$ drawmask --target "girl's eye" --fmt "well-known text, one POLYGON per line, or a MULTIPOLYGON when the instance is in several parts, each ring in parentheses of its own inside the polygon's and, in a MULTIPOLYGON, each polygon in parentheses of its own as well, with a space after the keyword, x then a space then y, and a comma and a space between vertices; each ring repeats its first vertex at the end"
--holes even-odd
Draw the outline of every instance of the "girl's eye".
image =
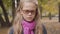
POLYGON ((28 10, 24 12, 27 14, 30 12, 28 10))
POLYGON ((23 10, 24 15, 25 14, 26 14, 30 13, 26 10, 23 10))
POLYGON ((33 14, 37 11, 31 10, 32 11, 27 10, 24 10, 23 13, 28 14, 29 13, 33 14))

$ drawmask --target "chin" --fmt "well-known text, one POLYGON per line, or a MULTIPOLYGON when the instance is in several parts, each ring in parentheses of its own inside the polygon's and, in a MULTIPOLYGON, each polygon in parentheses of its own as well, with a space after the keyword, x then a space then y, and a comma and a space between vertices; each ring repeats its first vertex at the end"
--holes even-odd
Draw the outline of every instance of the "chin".
POLYGON ((30 22, 31 21, 33 20, 26 20, 30 22))
POLYGON ((33 21, 31 20, 26 20, 29 21, 33 21))

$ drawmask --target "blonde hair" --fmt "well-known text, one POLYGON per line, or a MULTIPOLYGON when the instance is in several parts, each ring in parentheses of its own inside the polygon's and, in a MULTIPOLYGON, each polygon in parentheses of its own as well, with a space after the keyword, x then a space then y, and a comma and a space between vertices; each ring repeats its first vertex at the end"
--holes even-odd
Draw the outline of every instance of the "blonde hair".
POLYGON ((14 34, 22 34, 22 27, 21 23, 22 19, 22 15, 20 13, 21 9, 23 6, 22 7, 23 2, 31 2, 35 4, 37 7, 37 14, 35 19, 36 23, 35 32, 35 34, 42 34, 43 33, 42 30, 43 30, 40 20, 40 11, 38 11, 38 4, 35 3, 36 2, 30 1, 22 1, 24 0, 20 1, 19 7, 17 8, 14 20, 13 22, 14 34))

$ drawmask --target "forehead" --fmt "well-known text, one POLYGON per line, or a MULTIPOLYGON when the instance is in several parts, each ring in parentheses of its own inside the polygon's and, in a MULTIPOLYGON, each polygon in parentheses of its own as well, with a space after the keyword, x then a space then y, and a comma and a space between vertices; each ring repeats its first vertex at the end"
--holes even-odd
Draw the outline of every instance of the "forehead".
POLYGON ((25 2, 24 4, 23 2, 23 8, 21 9, 26 10, 36 10, 36 5, 33 3, 29 2, 25 2))

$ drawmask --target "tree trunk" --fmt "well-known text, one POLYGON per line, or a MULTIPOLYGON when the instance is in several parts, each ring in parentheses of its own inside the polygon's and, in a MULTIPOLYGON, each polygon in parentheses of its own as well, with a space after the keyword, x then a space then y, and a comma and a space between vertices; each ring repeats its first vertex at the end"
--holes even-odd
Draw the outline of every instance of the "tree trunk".
POLYGON ((52 17, 50 11, 49 14, 49 18, 51 21, 52 17))
POLYGON ((12 0, 12 14, 14 20, 15 12, 15 0, 12 0))
POLYGON ((17 8, 19 5, 20 0, 17 0, 17 8))
POLYGON ((59 23, 60 21, 60 3, 58 4, 59 8, 59 23))
POLYGON ((41 1, 40 8, 40 14, 42 20, 42 6, 41 5, 43 1, 41 0, 39 1, 41 1))
POLYGON ((5 26, 5 22, 2 17, 0 13, 0 23, 2 27, 5 26))
POLYGON ((20 0, 16 0, 12 0, 12 15, 13 17, 12 22, 13 22, 15 15, 16 10, 14 10, 18 7, 19 3, 20 0), (15 1, 17 2, 17 7, 15 7, 15 1))
POLYGON ((42 20, 42 6, 40 4, 40 14, 42 20))

